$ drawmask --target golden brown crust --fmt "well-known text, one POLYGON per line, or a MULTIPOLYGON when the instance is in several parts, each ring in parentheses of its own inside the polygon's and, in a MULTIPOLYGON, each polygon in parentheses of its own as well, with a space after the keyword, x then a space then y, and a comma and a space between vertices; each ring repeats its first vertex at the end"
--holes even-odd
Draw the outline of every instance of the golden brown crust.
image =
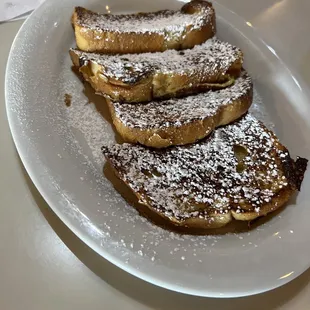
POLYGON ((70 55, 74 66, 78 68, 85 80, 89 82, 96 92, 104 94, 114 101, 125 102, 145 102, 157 99, 163 99, 182 96, 201 92, 213 89, 219 89, 227 87, 233 84, 234 79, 240 76, 243 62, 243 55, 241 50, 227 43, 212 39, 203 44, 192 49, 181 52, 173 51, 167 51, 163 53, 126 55, 122 56, 112 56, 89 53, 85 53, 74 49, 70 49, 70 55))
POLYGON ((134 205, 141 214, 156 224, 170 228, 186 228, 186 233, 197 233, 196 229, 203 234, 205 230, 220 228, 225 226, 230 223, 233 219, 232 213, 222 214, 210 214, 210 218, 190 218, 183 220, 179 220, 175 218, 167 217, 164 213, 159 211, 155 209, 149 204, 145 200, 145 196, 138 192, 135 192, 122 178, 118 171, 107 157, 107 162, 109 166, 117 177, 122 181, 124 186, 127 186, 136 197, 139 203, 134 205))
POLYGON ((250 94, 244 96, 230 105, 221 107, 217 114, 203 120, 195 120, 191 123, 185 124, 179 127, 173 127, 145 130, 137 128, 131 128, 123 124, 115 115, 114 107, 112 102, 108 100, 107 101, 112 117, 113 123, 115 127, 124 140, 124 141, 132 143, 139 143, 150 147, 159 148, 163 148, 174 145, 183 145, 195 142, 209 135, 216 127, 228 124, 237 119, 246 113, 252 102, 252 95, 250 94))
MULTIPOLYGON (((176 14, 180 15, 183 14, 188 20, 188 15, 192 15, 193 23, 188 22, 186 26, 181 27, 178 33, 170 33, 168 28, 158 29, 158 20, 160 23, 160 16, 166 14, 174 16, 171 11, 161 11, 153 13, 139 13, 134 15, 127 15, 130 20, 138 22, 146 18, 151 23, 154 16, 153 26, 147 31, 131 31, 122 28, 120 23, 120 27, 113 29, 113 22, 111 29, 103 29, 99 26, 91 25, 92 19, 97 20, 101 18, 102 22, 108 24, 111 19, 108 14, 98 14, 80 7, 76 7, 72 16, 71 21, 75 32, 77 47, 84 51, 117 54, 153 52, 160 52, 169 49, 186 49, 202 43, 215 35, 215 13, 211 3, 206 1, 195 0, 187 4, 176 14), (199 24, 195 23, 195 19, 197 15, 201 16, 199 24)), ((127 19, 123 14, 123 19, 127 19)), ((113 19, 117 18, 114 14, 113 19)))
MULTIPOLYGON (((208 218, 201 218, 197 217, 184 219, 180 219, 168 217, 162 212, 154 208, 148 203, 143 194, 136 192, 123 180, 124 184, 128 187, 137 198, 139 202, 139 212, 151 220, 152 222, 157 223, 159 217, 163 220, 164 225, 177 228, 187 228, 187 233, 191 233, 191 229, 195 234, 197 229, 203 234, 205 230, 215 229, 223 227, 227 225, 234 220, 241 221, 252 221, 260 217, 265 216, 272 212, 274 212, 284 206, 296 191, 296 187, 292 186, 280 190, 270 202, 260 207, 260 211, 252 211, 238 212, 232 209, 230 212, 223 214, 210 213, 208 218)), ((117 177, 122 180, 121 176, 108 158, 107 159, 108 163, 117 177)))
MULTIPOLYGON (((266 203, 258 212, 253 211, 249 211, 242 213, 237 213, 235 209, 230 212, 225 214, 210 214, 210 218, 200 218, 196 217, 183 220, 171 219, 161 212, 153 208, 147 203, 142 203, 144 197, 140 193, 136 192, 127 184, 123 181, 121 176, 112 164, 108 158, 107 161, 108 166, 122 184, 120 184, 118 190, 120 190, 120 186, 129 190, 138 200, 130 203, 138 210, 140 214, 155 224, 167 229, 174 230, 177 232, 181 233, 201 235, 208 234, 213 230, 226 226, 234 221, 243 222, 251 222, 262 217, 264 217, 271 213, 275 212, 284 206, 290 199, 296 191, 293 187, 280 190, 278 194, 274 197, 270 203, 266 203)), ((123 197, 127 200, 127 194, 123 197)), ((304 169, 302 175, 303 177, 304 169)))
MULTIPOLYGON (((249 86, 243 94, 230 101, 225 97, 227 104, 219 105, 214 114, 205 116, 201 115, 201 118, 197 119, 195 115, 191 120, 190 116, 186 122, 176 125, 163 126, 152 128, 151 126, 142 128, 132 126, 119 117, 127 110, 116 113, 116 104, 107 98, 107 103, 109 107, 115 128, 126 142, 137 143, 151 147, 158 148, 163 148, 175 145, 183 145, 195 142, 207 136, 217 127, 228 124, 239 118, 247 112, 252 103, 253 95, 253 87, 251 82, 249 86)), ((207 93, 205 97, 201 96, 201 105, 209 106, 207 93)), ((128 107, 136 111, 141 107, 134 104, 127 104, 128 107)), ((181 99, 175 101, 175 105, 182 105, 181 99)), ((163 119, 163 116, 160 116, 160 107, 158 110, 158 117, 163 119)), ((193 96, 192 99, 197 101, 198 96, 193 96)), ((142 119, 145 119, 142 113, 138 116, 142 119)), ((174 121, 168 116, 166 121, 174 121)), ((149 104, 144 104, 143 108, 147 108, 149 104)), ((126 106, 122 104, 119 108, 121 109, 126 106)), ((194 104, 193 109, 197 108, 194 104)), ((189 115, 192 112, 188 111, 189 115)), ((177 118, 174 123, 177 123, 177 118)), ((231 87, 237 87, 237 85, 231 87)), ((187 97, 189 100, 191 97, 187 97)))
POLYGON ((155 150, 129 144, 103 147, 103 152, 108 162, 118 177, 128 186, 138 199, 140 204, 139 211, 156 223, 161 219, 175 228, 184 228, 187 233, 205 232, 209 229, 220 228, 235 220, 240 221, 251 221, 275 211, 282 207, 293 195, 298 189, 303 178, 307 165, 307 159, 299 159, 295 162, 290 156, 287 150, 279 141, 274 134, 251 116, 247 115, 235 123, 216 130, 213 136, 197 144, 184 147, 177 147, 164 150, 155 150), (244 166, 243 170, 239 171, 238 166, 242 161, 244 166))

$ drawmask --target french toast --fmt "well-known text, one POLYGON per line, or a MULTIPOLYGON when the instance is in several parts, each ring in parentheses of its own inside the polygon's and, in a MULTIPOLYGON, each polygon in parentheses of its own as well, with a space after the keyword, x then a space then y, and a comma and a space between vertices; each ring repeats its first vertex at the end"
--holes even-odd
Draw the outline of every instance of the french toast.
POLYGON ((127 102, 144 102, 159 98, 166 98, 177 97, 207 90, 223 88, 233 84, 235 78, 239 76, 242 68, 243 60, 243 55, 240 49, 228 43, 213 38, 200 45, 196 46, 192 49, 183 51, 169 50, 162 53, 152 53, 121 55, 104 55, 84 52, 74 49, 70 49, 70 56, 75 67, 78 67, 85 80, 90 83, 96 92, 104 94, 114 101, 127 102))
POLYGON ((184 5, 179 11, 163 10, 150 13, 124 14, 120 15, 96 13, 81 7, 75 7, 71 20, 75 32, 76 42, 79 49, 84 51, 111 54, 122 54, 152 52, 160 52, 170 49, 187 49, 204 42, 215 34, 216 29, 215 12, 211 3, 203 0, 194 0, 184 5))
POLYGON ((176 227, 185 227, 189 229, 206 229, 223 227, 234 219, 241 221, 250 221, 274 211, 283 206, 300 187, 307 165, 307 160, 299 158, 295 161, 291 158, 288 151, 279 141, 276 136, 259 121, 252 116, 248 114, 234 123, 217 129, 206 139, 195 144, 173 147, 159 150, 126 143, 102 147, 102 151, 108 162, 113 168, 118 178, 125 182, 138 198, 143 207, 155 215, 165 219, 172 225, 176 227))
POLYGON ((115 128, 126 142, 139 143, 151 147, 158 148, 162 148, 174 145, 182 145, 192 143, 207 136, 213 131, 215 127, 228 124, 237 119, 247 112, 252 103, 253 93, 253 84, 250 76, 244 70, 232 86, 220 90, 207 92, 181 98, 158 101, 154 101, 147 103, 118 103, 107 99, 107 101, 115 128))

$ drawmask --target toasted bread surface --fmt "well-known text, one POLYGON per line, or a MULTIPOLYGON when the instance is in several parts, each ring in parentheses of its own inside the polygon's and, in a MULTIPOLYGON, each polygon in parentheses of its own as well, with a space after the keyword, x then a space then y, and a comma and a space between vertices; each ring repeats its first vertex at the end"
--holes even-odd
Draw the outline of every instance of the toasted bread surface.
POLYGON ((126 142, 139 143, 150 147, 159 148, 167 147, 173 145, 182 145, 192 143, 205 137, 211 133, 216 127, 227 124, 239 118, 246 113, 252 102, 253 92, 253 87, 251 78, 244 70, 241 75, 232 86, 221 90, 208 92, 182 98, 136 104, 126 103, 118 103, 107 100, 108 105, 111 112, 113 122, 117 130, 126 142))
POLYGON ((96 13, 81 7, 76 7, 71 19, 75 32, 76 40, 78 48, 83 51, 116 54, 138 53, 151 52, 160 52, 170 49, 186 49, 202 43, 213 36, 216 30, 215 12, 211 3, 203 0, 194 0, 184 5, 180 11, 174 11, 166 10, 150 13, 142 13, 121 15, 105 14, 96 13))
POLYGON ((292 160, 287 150, 279 141, 273 133, 251 115, 248 114, 235 123, 219 128, 208 138, 195 144, 158 150, 138 145, 126 144, 102 147, 103 153, 114 169, 119 178, 127 184, 146 208, 170 221, 171 225, 205 229, 222 227, 234 219, 242 221, 249 221, 276 210, 285 204, 298 188, 305 172, 307 161, 303 159, 292 160))
POLYGON ((211 89, 217 89, 226 87, 232 84, 235 78, 239 76, 242 68, 243 60, 243 55, 240 49, 228 43, 220 41, 216 39, 211 39, 201 45, 197 46, 190 50, 179 51, 171 50, 161 53, 150 53, 112 56, 84 52, 71 48, 70 53, 73 64, 78 67, 85 80, 91 83, 92 87, 99 93, 103 93, 114 101, 127 102, 140 102, 149 101, 158 98, 163 98, 178 97, 211 89))

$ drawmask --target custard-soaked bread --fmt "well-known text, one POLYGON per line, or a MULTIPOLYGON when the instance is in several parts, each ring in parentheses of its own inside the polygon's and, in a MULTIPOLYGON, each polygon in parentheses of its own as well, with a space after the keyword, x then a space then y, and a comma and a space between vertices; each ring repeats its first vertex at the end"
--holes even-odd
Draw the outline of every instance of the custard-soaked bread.
POLYGON ((220 41, 216 39, 211 39, 201 45, 197 46, 190 50, 179 51, 171 50, 161 53, 147 53, 141 54, 119 55, 113 56, 82 52, 71 48, 70 53, 73 64, 78 67, 85 80, 91 83, 92 87, 98 92, 107 95, 114 101, 129 102, 138 102, 149 101, 156 98, 165 98, 176 97, 211 89, 223 88, 233 84, 235 78, 239 76, 242 68, 243 59, 243 55, 240 49, 228 43, 220 41))
POLYGON ((180 11, 163 10, 158 12, 130 14, 123 15, 103 14, 96 13, 81 7, 76 7, 72 16, 72 22, 75 32, 76 41, 78 48, 84 51, 114 54, 139 53, 150 52, 160 52, 169 49, 186 49, 202 43, 213 36, 216 30, 215 17, 215 12, 210 2, 199 0, 193 0, 182 7, 180 11))
POLYGON ((208 138, 195 144, 158 150, 136 145, 126 144, 103 147, 103 153, 118 177, 128 185, 143 205, 155 214, 169 220, 172 225, 205 229, 221 227, 229 223, 233 218, 242 221, 249 221, 280 208, 300 187, 307 164, 307 160, 299 158, 296 162, 292 160, 287 150, 279 141, 273 133, 251 115, 247 114, 240 120, 227 126, 219 128, 208 138))
POLYGON ((173 145, 181 145, 191 143, 203 138, 210 134, 215 127, 227 124, 237 119, 246 113, 252 102, 253 92, 253 87, 251 78, 244 70, 233 86, 221 90, 208 92, 182 98, 136 104, 126 103, 117 103, 107 100, 114 124, 117 130, 126 142, 139 143, 150 147, 161 148, 173 145))

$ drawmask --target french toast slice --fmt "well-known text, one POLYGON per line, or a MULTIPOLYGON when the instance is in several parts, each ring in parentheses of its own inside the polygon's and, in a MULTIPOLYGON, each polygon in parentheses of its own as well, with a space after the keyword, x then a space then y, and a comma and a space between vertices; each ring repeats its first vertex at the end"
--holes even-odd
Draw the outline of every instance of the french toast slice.
POLYGON ((215 34, 216 30, 215 12, 211 3, 203 0, 193 0, 182 7, 179 11, 165 10, 155 12, 118 15, 96 13, 81 7, 75 7, 71 20, 75 32, 76 42, 79 49, 84 51, 111 54, 144 53, 145 52, 160 52, 170 49, 187 49, 204 42, 215 34))
POLYGON ((232 84, 235 78, 239 76, 242 68, 243 60, 243 55, 240 49, 228 43, 220 41, 216 39, 211 39, 201 45, 196 46, 192 49, 180 51, 172 50, 166 51, 162 53, 152 53, 121 55, 104 55, 84 52, 74 49, 70 49, 70 56, 75 67, 78 67, 85 80, 89 82, 97 93, 103 93, 113 100, 123 102, 141 102, 148 101, 158 98, 166 98, 177 97, 210 89, 217 89, 226 87, 232 84))
POLYGON ((182 145, 192 143, 209 135, 216 127, 228 124, 237 119, 247 112, 252 103, 253 93, 253 84, 250 76, 244 70, 232 86, 220 90, 207 92, 181 98, 158 101, 154 101, 147 103, 118 103, 107 99, 107 101, 115 128, 126 142, 137 143, 156 148, 161 148, 176 145, 182 145))
POLYGON ((142 212, 162 217, 175 227, 185 227, 189 229, 206 229, 223 227, 234 219, 241 221, 250 221, 274 211, 283 206, 300 187, 307 165, 307 159, 298 158, 296 162, 291 158, 288 151, 279 141, 276 136, 259 121, 249 114, 234 123, 217 129, 206 139, 195 144, 168 148, 159 150, 131 144, 118 144, 111 146, 104 146, 101 150, 118 177, 129 186, 140 202, 149 212, 142 212))

